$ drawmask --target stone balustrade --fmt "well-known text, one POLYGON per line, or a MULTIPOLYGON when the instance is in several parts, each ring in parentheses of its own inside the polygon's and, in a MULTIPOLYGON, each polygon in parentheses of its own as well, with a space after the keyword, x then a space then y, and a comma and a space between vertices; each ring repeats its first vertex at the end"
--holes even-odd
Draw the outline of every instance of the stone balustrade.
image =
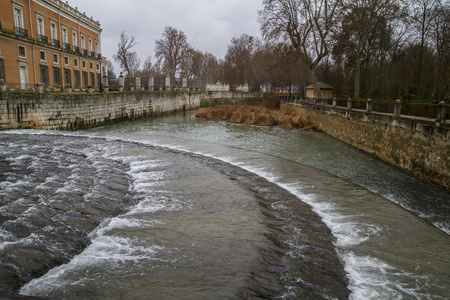
POLYGON ((447 109, 448 105, 444 102, 437 103, 437 113, 435 119, 406 114, 402 114, 402 108, 403 102, 399 99, 394 102, 393 109, 391 113, 376 111, 374 108, 374 101, 371 99, 367 99, 365 105, 366 106, 365 110, 354 108, 354 100, 350 98, 346 100, 346 106, 338 106, 336 98, 331 99, 331 104, 328 105, 329 99, 302 98, 293 96, 279 96, 281 100, 286 103, 293 103, 317 110, 328 111, 326 112, 344 115, 348 117, 352 116, 356 118, 367 116, 370 114, 380 114, 384 116, 389 115, 398 118, 400 117, 405 118, 420 118, 426 121, 445 123, 448 121, 447 114, 447 109))

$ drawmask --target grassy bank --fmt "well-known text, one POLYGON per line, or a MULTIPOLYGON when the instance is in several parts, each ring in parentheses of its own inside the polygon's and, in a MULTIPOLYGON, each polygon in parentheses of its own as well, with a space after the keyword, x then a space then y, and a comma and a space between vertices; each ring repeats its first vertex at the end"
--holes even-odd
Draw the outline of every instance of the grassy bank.
POLYGON ((284 128, 299 128, 307 130, 317 130, 316 126, 311 121, 307 115, 302 115, 286 109, 272 108, 253 106, 245 104, 235 104, 233 105, 226 105, 210 107, 202 107, 197 110, 196 117, 209 119, 212 120, 224 120, 229 122, 249 125, 272 126, 278 126, 284 128))

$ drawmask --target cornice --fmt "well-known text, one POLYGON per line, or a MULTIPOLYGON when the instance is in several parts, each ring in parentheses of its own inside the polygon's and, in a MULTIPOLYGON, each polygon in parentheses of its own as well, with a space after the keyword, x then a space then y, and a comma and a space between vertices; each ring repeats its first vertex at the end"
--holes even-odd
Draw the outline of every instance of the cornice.
POLYGON ((92 18, 87 17, 85 13, 82 13, 75 8, 73 8, 69 5, 67 1, 65 3, 59 0, 31 0, 34 2, 54 12, 55 13, 59 14, 63 17, 88 29, 99 34, 102 31, 100 27, 100 23, 92 18))

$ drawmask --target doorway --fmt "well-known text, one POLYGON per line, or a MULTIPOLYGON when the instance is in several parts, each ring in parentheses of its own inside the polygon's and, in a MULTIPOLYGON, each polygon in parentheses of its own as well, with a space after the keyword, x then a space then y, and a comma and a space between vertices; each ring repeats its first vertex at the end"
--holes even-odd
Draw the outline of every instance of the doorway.
POLYGON ((27 70, 26 66, 20 66, 20 87, 23 91, 24 90, 27 88, 27 70))

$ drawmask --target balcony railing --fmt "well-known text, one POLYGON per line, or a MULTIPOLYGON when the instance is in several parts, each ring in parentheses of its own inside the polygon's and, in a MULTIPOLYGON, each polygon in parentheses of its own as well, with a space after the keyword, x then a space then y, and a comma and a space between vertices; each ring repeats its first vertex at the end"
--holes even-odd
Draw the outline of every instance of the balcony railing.
POLYGON ((82 49, 82 54, 86 56, 88 55, 88 51, 86 49, 82 49))
POLYGON ((95 59, 95 53, 91 51, 90 52, 90 57, 94 57, 95 59))
POLYGON ((73 46, 73 51, 79 53, 80 53, 80 50, 78 46, 73 46))
POLYGON ((15 27, 15 31, 16 35, 24 37, 28 37, 28 30, 18 27, 15 27))
POLYGON ((97 55, 98 60, 99 59, 103 58, 102 57, 102 56, 99 52, 97 55))
POLYGON ((59 40, 52 39, 52 45, 56 47, 59 47, 60 49, 61 45, 61 44, 59 40))
POLYGON ((71 50, 71 45, 67 43, 62 44, 65 46, 63 46, 64 50, 69 51, 71 50))
POLYGON ((45 43, 48 43, 48 37, 43 35, 40 35, 39 33, 38 37, 38 41, 45 43))

